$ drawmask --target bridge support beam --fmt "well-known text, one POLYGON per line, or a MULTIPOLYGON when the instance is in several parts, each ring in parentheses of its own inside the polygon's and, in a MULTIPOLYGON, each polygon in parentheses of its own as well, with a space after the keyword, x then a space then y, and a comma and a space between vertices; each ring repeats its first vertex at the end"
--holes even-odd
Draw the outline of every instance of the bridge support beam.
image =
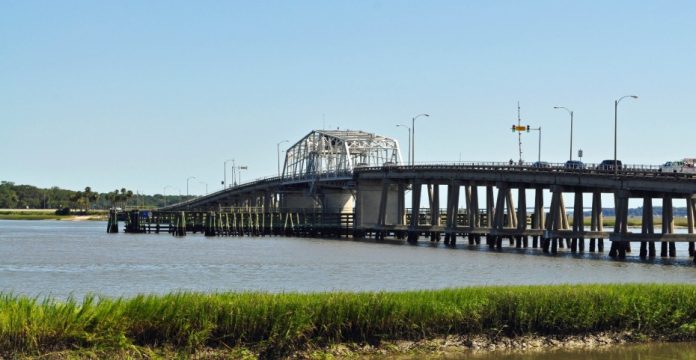
MULTIPOLYGON (((526 194, 526 189, 523 185, 518 188, 518 197, 517 220, 517 224, 516 229, 522 233, 527 229, 527 217, 526 194)), ((518 235, 516 238, 516 248, 528 248, 528 239, 526 235, 518 235)))
MULTIPOLYGON (((469 186, 471 195, 470 200, 470 207, 467 207, 468 214, 469 218, 469 227, 472 229, 481 228, 481 219, 479 209, 478 190, 478 186, 472 181, 469 186)), ((473 230, 472 233, 468 234, 469 245, 480 244, 480 234, 473 234, 473 230)))
MULTIPOLYGON (((575 191, 574 196, 573 223, 572 229, 574 233, 584 232, 584 224, 583 201, 583 193, 580 191, 575 191)), ((584 241, 584 237, 575 237, 572 239, 571 250, 574 253, 578 251, 580 252, 584 252, 585 246, 584 241)))
POLYGON ((417 181, 413 183, 412 194, 412 210, 411 219, 408 232, 408 242, 415 244, 419 238, 420 232, 418 228, 419 226, 421 194, 422 184, 417 181))
MULTIPOLYGON (((532 220, 532 228, 534 229, 541 230, 545 229, 545 222, 546 216, 544 208, 543 195, 543 187, 535 187, 535 195, 534 216, 532 220)), ((539 245, 540 236, 534 234, 533 239, 533 243, 532 247, 536 249, 539 245)))
POLYGON ((457 226, 459 202, 460 182, 452 181, 447 187, 448 191, 447 202, 447 217, 445 235, 445 245, 456 245, 457 226))
MULTIPOLYGON (((687 219, 687 230, 688 234, 694 234, 694 213, 695 215, 694 206, 694 199, 690 196, 686 196, 687 219)), ((695 256, 694 242, 689 242, 688 248, 689 256, 695 256)), ((696 257, 695 260, 696 262, 696 257)))
MULTIPOLYGON (((666 195, 663 197, 662 216, 662 234, 671 234, 674 232, 673 211, 673 200, 671 195, 666 195)), ((669 242, 661 241, 661 257, 676 257, 676 248, 674 242, 669 242)))
POLYGON ((430 210, 430 223, 431 227, 430 236, 430 241, 440 241, 440 233, 431 228, 437 226, 438 228, 441 224, 440 211, 440 203, 439 184, 428 184, 428 190, 430 210))
MULTIPOLYGON (((648 196, 643 196, 643 206, 641 226, 641 234, 654 234, 654 219, 652 203, 652 198, 648 196)), ((656 256, 655 241, 641 241, 639 256, 644 259, 648 256, 652 258, 656 256)))

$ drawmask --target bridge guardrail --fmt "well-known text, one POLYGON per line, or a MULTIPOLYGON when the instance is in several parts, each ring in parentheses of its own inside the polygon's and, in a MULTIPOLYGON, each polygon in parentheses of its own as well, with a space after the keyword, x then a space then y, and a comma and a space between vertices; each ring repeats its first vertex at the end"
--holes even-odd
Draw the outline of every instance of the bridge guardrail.
MULTIPOLYGON (((613 176, 615 171, 612 166, 604 167, 599 164, 585 163, 582 168, 575 168, 567 167, 565 163, 545 163, 542 167, 529 162, 520 163, 498 162, 442 162, 419 163, 415 165, 393 165, 362 167, 356 167, 353 171, 329 172, 313 176, 308 175, 302 176, 273 176, 258 178, 250 182, 234 186, 211 193, 207 197, 219 195, 229 191, 242 189, 275 182, 297 182, 309 180, 322 180, 352 177, 354 173, 397 170, 402 171, 425 169, 437 169, 450 170, 463 169, 483 171, 520 171, 562 173, 578 173, 613 176)), ((690 179, 696 179, 696 174, 686 173, 676 173, 660 172, 661 165, 629 164, 623 166, 617 171, 622 177, 664 177, 690 179)), ((200 197, 180 203, 170 205, 161 209, 185 207, 196 203, 200 197)))

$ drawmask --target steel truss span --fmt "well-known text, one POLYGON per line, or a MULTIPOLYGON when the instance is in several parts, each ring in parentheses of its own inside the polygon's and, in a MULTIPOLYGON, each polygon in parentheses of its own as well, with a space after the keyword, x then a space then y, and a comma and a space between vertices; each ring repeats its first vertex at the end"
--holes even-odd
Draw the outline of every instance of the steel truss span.
POLYGON ((284 178, 302 178, 311 177, 323 174, 351 174, 355 168, 396 165, 401 165, 402 161, 398 141, 387 137, 361 131, 345 130, 314 130, 300 140, 287 150, 282 176, 284 178))

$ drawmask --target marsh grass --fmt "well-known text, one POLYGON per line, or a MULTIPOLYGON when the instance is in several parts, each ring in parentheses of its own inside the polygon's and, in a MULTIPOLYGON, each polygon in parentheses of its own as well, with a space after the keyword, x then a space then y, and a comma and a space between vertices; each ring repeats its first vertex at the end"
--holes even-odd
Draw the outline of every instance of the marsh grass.
POLYGON ((123 351, 145 347, 152 348, 165 347, 192 351, 204 347, 222 348, 250 347, 269 357, 290 352, 308 345, 319 346, 342 342, 356 342, 378 344, 380 340, 408 339, 412 340, 449 335, 483 334, 512 336, 529 334, 550 335, 568 335, 628 330, 640 335, 680 339, 696 339, 696 286, 684 285, 562 285, 544 286, 481 287, 427 291, 360 293, 315 293, 311 294, 223 293, 218 294, 176 293, 164 295, 142 295, 127 299, 112 299, 89 296, 80 301, 40 300, 6 294, 0 295, 0 354, 38 354, 69 349, 93 349, 123 351))

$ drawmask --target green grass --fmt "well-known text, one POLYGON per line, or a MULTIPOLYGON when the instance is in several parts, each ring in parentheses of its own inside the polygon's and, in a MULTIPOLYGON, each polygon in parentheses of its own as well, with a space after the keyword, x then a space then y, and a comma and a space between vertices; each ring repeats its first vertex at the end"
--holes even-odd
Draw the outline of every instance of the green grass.
MULTIPOLYGON (((11 210, 0 210, 0 220, 65 220, 72 219, 76 216, 75 214, 67 215, 56 215, 55 210, 17 209, 11 210)), ((90 210, 91 220, 106 220, 107 216, 107 212, 96 210, 94 211, 90 210)))
POLYGON ((487 287, 390 293, 327 293, 305 294, 228 293, 214 294, 176 293, 159 296, 139 296, 128 299, 101 299, 86 297, 82 302, 33 299, 5 294, 0 296, 0 356, 18 353, 33 355, 49 352, 82 349, 125 351, 139 347, 196 350, 204 347, 227 348, 250 347, 267 357, 282 355, 308 345, 317 346, 343 342, 364 342, 376 344, 381 340, 419 339, 457 334, 494 334, 512 336, 528 334, 565 335, 631 330, 640 335, 680 339, 696 339, 696 285, 563 285, 547 286, 487 287))

